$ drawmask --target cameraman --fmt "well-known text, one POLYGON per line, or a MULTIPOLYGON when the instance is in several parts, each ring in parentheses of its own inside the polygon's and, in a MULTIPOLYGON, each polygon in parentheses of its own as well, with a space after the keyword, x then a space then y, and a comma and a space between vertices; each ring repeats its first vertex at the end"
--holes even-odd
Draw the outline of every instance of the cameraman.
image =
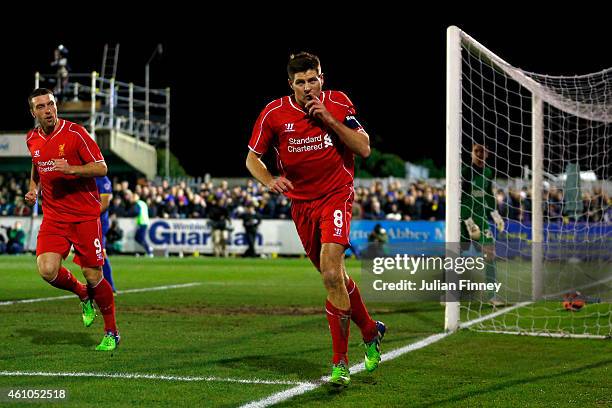
POLYGON ((16 221, 13 227, 4 227, 7 231, 6 235, 9 241, 4 245, 4 243, 0 241, 0 250, 2 254, 3 246, 8 254, 22 254, 25 249, 25 245, 26 235, 23 229, 20 221, 16 221))
POLYGON ((122 241, 124 233, 122 229, 119 226, 118 221, 115 216, 111 216, 111 225, 106 235, 106 248, 107 254, 116 254, 121 253, 122 249, 121 241, 122 241))
POLYGON ((214 255, 218 257, 220 256, 227 257, 226 243, 229 236, 228 232, 230 223, 229 212, 226 206, 225 198, 220 198, 217 202, 216 198, 208 211, 209 224, 212 230, 213 248, 214 255))
POLYGON ((243 256, 246 257, 256 257, 255 244, 257 237, 257 231, 262 219, 261 215, 257 212, 254 203, 249 203, 245 212, 241 216, 243 221, 243 225, 245 230, 245 235, 248 247, 246 251, 243 256))
POLYGON ((389 237, 386 231, 379 222, 377 223, 374 228, 372 232, 368 235, 368 244, 367 257, 376 257, 385 255, 385 246, 388 242, 389 237))

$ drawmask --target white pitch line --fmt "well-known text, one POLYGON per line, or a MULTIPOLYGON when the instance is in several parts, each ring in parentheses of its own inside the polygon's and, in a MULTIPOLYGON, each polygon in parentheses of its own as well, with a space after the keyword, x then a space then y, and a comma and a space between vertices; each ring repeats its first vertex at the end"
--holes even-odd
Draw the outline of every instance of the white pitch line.
POLYGON ((521 336, 543 337, 556 338, 570 338, 593 339, 611 339, 611 336, 601 335, 582 334, 564 333, 542 332, 536 332, 514 331, 500 331, 474 330, 477 332, 487 333, 504 334, 516 335, 521 336))
POLYGON ((15 377, 29 376, 38 377, 87 377, 119 379, 144 379, 170 381, 174 381, 197 382, 201 381, 210 382, 227 382, 247 384, 285 385, 299 385, 304 383, 293 381, 269 380, 257 379, 250 379, 228 378, 208 376, 207 377, 187 376, 175 376, 148 374, 128 373, 107 373, 85 372, 52 372, 0 371, 0 376, 15 377))
MULTIPOLYGON (((303 383, 287 390, 276 393, 266 398, 243 405, 241 408, 261 408, 273 405, 315 389, 328 382, 330 378, 328 375, 320 378, 317 382, 303 383)), ((409 352, 425 347, 438 341, 452 334, 448 332, 433 335, 419 341, 389 352, 382 355, 382 361, 389 361, 409 352)), ((350 367, 350 374, 356 374, 366 370, 363 362, 350 367)))
MULTIPOLYGON (((284 401, 313 390, 328 382, 331 377, 325 376, 314 382, 305 382, 297 386, 271 395, 263 399, 251 402, 241 406, 240 408, 264 408, 284 401)), ((389 361, 410 352, 423 348, 439 341, 454 333, 450 332, 445 332, 430 336, 417 342, 409 344, 405 346, 383 354, 381 357, 381 362, 389 361)), ((466 328, 485 320, 493 318, 502 314, 531 303, 532 302, 523 302, 525 303, 502 309, 492 314, 464 323, 459 327, 466 328)), ((364 363, 359 363, 350 367, 350 374, 356 374, 365 370, 364 363)))
POLYGON ((117 291, 118 294, 133 293, 145 292, 152 291, 158 291, 172 289, 182 288, 189 287, 198 286, 202 284, 201 282, 192 282, 194 283, 180 284, 163 286, 146 288, 139 288, 135 289, 121 290, 117 291))
POLYGON ((528 302, 523 302, 515 304, 515 305, 504 308, 490 314, 485 315, 479 318, 460 324, 460 328, 468 328, 474 325, 482 322, 496 317, 522 307, 527 306, 533 303, 532 301, 526 301, 528 302))
POLYGON ((567 294, 570 289, 577 290, 583 290, 591 288, 600 285, 605 284, 612 281, 612 276, 606 278, 577 287, 573 288, 568 288, 567 290, 558 292, 553 294, 547 294, 542 296, 544 300, 557 300, 558 297, 567 294))
MULTIPOLYGON (((118 294, 136 293, 154 291, 158 291, 181 288, 197 286, 203 284, 199 282, 195 282, 193 283, 181 284, 153 287, 122 290, 117 291, 118 294)), ((75 294, 70 295, 51 297, 38 298, 7 301, 0 302, 0 306, 10 305, 24 303, 31 303, 49 301, 67 299, 71 299, 75 297, 75 294)))

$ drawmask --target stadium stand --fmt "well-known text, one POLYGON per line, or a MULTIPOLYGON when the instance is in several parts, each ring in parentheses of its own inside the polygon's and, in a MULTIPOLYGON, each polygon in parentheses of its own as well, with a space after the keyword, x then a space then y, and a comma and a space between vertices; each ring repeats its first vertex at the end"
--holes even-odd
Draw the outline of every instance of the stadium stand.
MULTIPOLYGON (((207 218, 209 207, 216 205, 227 207, 233 220, 239 218, 249 204, 253 203, 263 219, 290 219, 290 202, 286 197, 268 193, 262 184, 249 180, 241 185, 230 186, 227 180, 202 182, 182 181, 172 184, 165 180, 159 182, 140 179, 132 183, 114 177, 113 184, 114 190, 109 212, 117 217, 128 217, 136 215, 130 197, 135 192, 148 204, 151 217, 182 219, 187 218, 207 218)), ((445 186, 421 181, 411 183, 395 180, 390 182, 375 181, 366 186, 356 186, 353 219, 420 221, 444 221, 445 207, 445 186)), ((27 189, 28 177, 26 173, 0 173, 0 216, 31 216, 31 208, 24 204, 23 197, 27 189)), ((530 222, 531 196, 528 188, 499 188, 495 195, 498 210, 502 217, 523 222, 530 222)), ((589 191, 583 191, 584 212, 578 221, 612 223, 612 199, 600 188, 594 187, 589 191)), ((544 202, 549 202, 544 214, 550 222, 562 222, 564 218, 564 207, 563 190, 555 186, 544 191, 544 202)))

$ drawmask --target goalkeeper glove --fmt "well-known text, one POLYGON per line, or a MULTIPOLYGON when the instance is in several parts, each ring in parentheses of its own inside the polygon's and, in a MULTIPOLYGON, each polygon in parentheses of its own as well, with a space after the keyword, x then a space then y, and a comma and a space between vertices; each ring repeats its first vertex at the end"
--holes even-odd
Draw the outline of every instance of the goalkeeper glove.
POLYGON ((495 223, 498 232, 502 232, 505 228, 505 224, 502 218, 496 209, 490 213, 492 218, 495 223))
POLYGON ((471 217, 464 221, 470 237, 470 239, 477 241, 480 240, 481 235, 481 231, 479 227, 475 224, 471 217))

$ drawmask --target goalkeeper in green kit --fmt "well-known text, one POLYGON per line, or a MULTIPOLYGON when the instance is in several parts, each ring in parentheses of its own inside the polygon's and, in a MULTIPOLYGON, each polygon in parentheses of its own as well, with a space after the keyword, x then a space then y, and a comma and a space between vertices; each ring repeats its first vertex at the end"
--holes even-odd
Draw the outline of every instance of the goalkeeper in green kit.
MULTIPOLYGON (((490 228, 489 219, 493 219, 499 233, 505 229, 504 222, 496 209, 496 202, 493 193, 493 170, 485 165, 489 153, 483 144, 473 143, 471 154, 471 166, 463 166, 462 172, 461 219, 461 243, 473 243, 482 253, 485 259, 486 283, 496 283, 495 240, 490 228)), ((490 292, 488 301, 494 306, 500 306, 505 303, 494 294, 490 292)))

